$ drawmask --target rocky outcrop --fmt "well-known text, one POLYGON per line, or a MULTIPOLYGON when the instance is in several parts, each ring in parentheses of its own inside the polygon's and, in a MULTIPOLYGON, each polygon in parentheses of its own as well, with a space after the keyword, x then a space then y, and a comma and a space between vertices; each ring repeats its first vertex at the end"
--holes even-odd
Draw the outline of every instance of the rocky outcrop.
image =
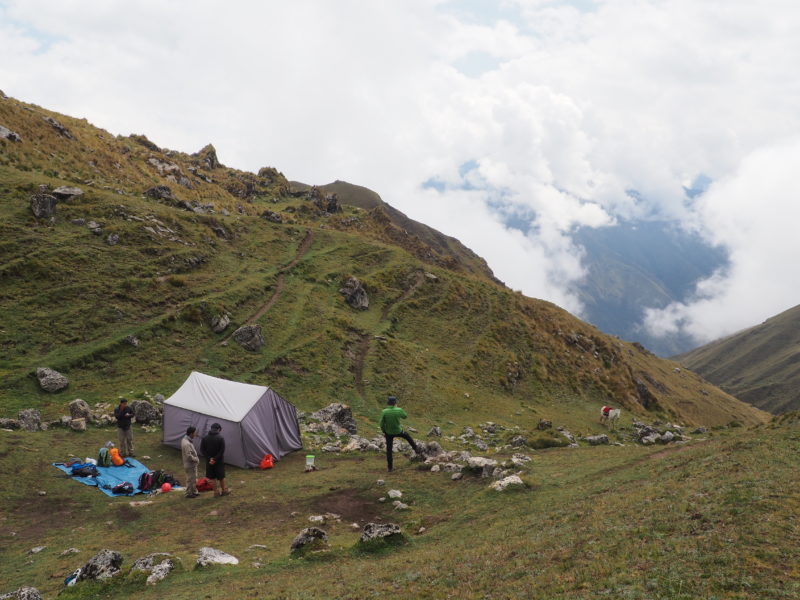
POLYGON ((525 485, 522 479, 517 475, 511 475, 509 476, 494 482, 490 486, 490 488, 496 491, 504 491, 510 488, 524 488, 525 485))
POLYGON ((56 130, 59 134, 68 139, 73 139, 71 132, 64 126, 60 122, 53 118, 48 116, 44 116, 43 120, 56 130))
POLYGON ((597 435, 587 436, 582 439, 593 446, 600 445, 609 445, 609 437, 605 434, 600 434, 597 435))
POLYGON ((6 139, 13 142, 21 142, 22 138, 16 133, 10 130, 3 126, 0 126, 0 139, 6 139))
POLYGON ((369 307, 369 299, 366 291, 360 281, 353 277, 348 278, 339 291, 344 296, 347 303, 354 309, 365 310, 369 307))
POLYGON ((175 196, 173 195, 172 191, 168 186, 164 185, 159 185, 150 188, 144 191, 144 195, 149 198, 159 200, 175 200, 175 196))
POLYGON ((146 585, 154 585, 165 578, 180 564, 180 559, 168 553, 154 553, 136 560, 131 569, 131 573, 139 572, 143 572, 147 574, 146 585))
POLYGON ((42 191, 40 191, 31 196, 30 203, 31 211, 36 218, 43 219, 49 219, 54 217, 56 208, 57 199, 53 196, 42 191))
POLYGON ((192 154, 192 157, 199 159, 206 169, 213 170, 222 166, 218 159, 215 148, 212 144, 208 144, 196 153, 192 154))
POLYGON ((233 335, 233 339, 241 346, 245 349, 254 352, 260 350, 266 343, 262 333, 261 327, 257 325, 245 325, 236 330, 233 335))
POLYGON ((48 367, 41 367, 36 369, 36 376, 39 382, 40 387, 44 390, 52 393, 57 392, 67 387, 69 383, 68 378, 60 373, 48 367))
POLYGON ((329 548, 327 532, 317 527, 310 527, 302 530, 293 540, 291 546, 291 553, 296 554, 325 550, 329 548))
POLYGON ((273 211, 269 210, 265 210, 260 216, 265 219, 269 221, 274 223, 279 224, 283 223, 283 219, 281 215, 273 211))
POLYGON ((199 549, 199 556, 196 562, 196 567, 205 567, 216 564, 230 564, 235 565, 239 563, 239 560, 235 557, 220 550, 209 547, 204 547, 199 549))
POLYGON ((354 418, 350 406, 339 403, 333 403, 311 414, 310 417, 324 423, 331 423, 351 434, 357 434, 357 426, 354 418))
POLYGON ((121 553, 108 549, 104 549, 93 557, 81 568, 80 573, 77 577, 77 581, 96 580, 102 580, 110 578, 119 573, 123 561, 123 557, 121 553))

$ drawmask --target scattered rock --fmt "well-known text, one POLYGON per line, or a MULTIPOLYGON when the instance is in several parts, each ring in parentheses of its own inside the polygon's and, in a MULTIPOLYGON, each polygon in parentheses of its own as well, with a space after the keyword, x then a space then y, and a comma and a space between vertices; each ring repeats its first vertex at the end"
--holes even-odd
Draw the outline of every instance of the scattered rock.
POLYGON ((211 320, 210 324, 213 332, 216 333, 221 333, 227 328, 231 321, 230 315, 226 313, 222 313, 214 316, 211 320))
POLYGON ((504 491, 510 487, 515 488, 524 487, 525 485, 521 478, 516 475, 512 475, 494 482, 490 486, 490 488, 497 491, 504 491))
POLYGON ((69 547, 71 548, 66 549, 60 553, 60 556, 67 556, 72 554, 76 554, 80 552, 80 550, 74 547, 69 547))
POLYGON ((199 551, 199 556, 196 562, 196 567, 206 567, 213 564, 238 564, 239 562, 237 558, 220 550, 209 547, 202 547, 199 551))
POLYGON ((111 246, 113 246, 119 243, 119 238, 118 234, 114 233, 110 233, 106 239, 106 243, 111 246))
POLYGON ((154 585, 163 579, 176 568, 181 560, 168 553, 154 553, 136 560, 131 568, 131 572, 141 571, 149 574, 146 581, 146 585, 154 585))
POLYGON ((74 418, 76 419, 71 419, 69 425, 72 430, 77 431, 86 431, 87 425, 87 420, 84 418, 74 418))
POLYGON ((435 426, 428 432, 427 436, 430 437, 441 437, 442 433, 440 427, 436 426, 435 426))
POLYGON ((461 472, 455 472, 451 477, 451 479, 455 481, 456 480, 461 480, 463 477, 463 473, 461 472))
POLYGON ((400 490, 392 489, 387 492, 388 496, 393 499, 398 499, 402 497, 402 493, 400 490))
POLYGON ((28 431, 39 431, 42 427, 40 411, 33 409, 25 409, 18 412, 18 420, 21 429, 28 431))
POLYGON ((398 500, 396 500, 392 503, 396 510, 403 511, 411 509, 408 505, 398 500))
POLYGON ((540 430, 544 430, 552 428, 552 422, 549 420, 543 419, 540 419, 537 425, 537 429, 540 430))
POLYGON ((366 291, 359 280, 353 277, 350 277, 339 291, 340 293, 344 295, 347 303, 354 309, 366 310, 369 306, 369 299, 366 291))
POLYGON ((120 568, 123 561, 123 556, 119 552, 107 549, 104 549, 89 560, 81 569, 81 571, 77 578, 77 581, 96 580, 103 580, 112 577, 120 572, 120 568))
POLYGON ((518 448, 522 447, 527 446, 527 439, 521 435, 513 436, 510 442, 511 446, 518 448))
POLYGON ((57 199, 53 196, 40 191, 31 196, 30 203, 31 210, 35 217, 41 219, 51 219, 55 214, 57 199))
POLYGON ((91 410, 87 402, 81 399, 76 399, 71 401, 68 406, 71 418, 73 419, 82 418, 86 419, 90 417, 91 413, 91 410))
POLYGON ((600 435, 587 436, 582 439, 587 442, 592 446, 601 445, 605 445, 609 444, 609 437, 605 434, 598 434, 600 435))
POLYGON ((0 428, 8 430, 15 430, 20 429, 20 424, 18 420, 14 419, 4 418, 0 418, 0 428))
POLYGON ((241 345, 244 349, 255 352, 261 349, 266 344, 260 325, 245 325, 236 330, 233 335, 234 340, 241 345))
POLYGON ((37 546, 32 548, 26 553, 29 555, 37 554, 43 551, 48 547, 45 546, 37 546))
POLYGON ((302 530, 294 539, 291 545, 291 552, 296 554, 303 553, 310 551, 318 551, 327 549, 329 546, 327 533, 322 529, 315 527, 310 527, 302 530))
POLYGON ((265 219, 271 222, 279 224, 283 223, 283 219, 280 214, 270 210, 265 210, 260 216, 265 219))
POLYGON ((402 532, 400 527, 398 524, 390 523, 377 523, 369 522, 364 527, 360 539, 361 542, 366 543, 376 540, 388 540, 396 536, 402 536, 402 532))
POLYGON ((69 382, 68 378, 60 373, 50 368, 44 367, 39 367, 36 371, 36 376, 42 389, 48 392, 53 393, 65 388, 68 386, 69 382))
POLYGON ((0 600, 43 600, 43 597, 37 588, 29 587, 22 587, 12 592, 0 595, 0 600))
POLYGON ((128 335, 122 340, 125 342, 134 347, 138 347, 140 345, 140 341, 136 336, 132 335, 128 335))

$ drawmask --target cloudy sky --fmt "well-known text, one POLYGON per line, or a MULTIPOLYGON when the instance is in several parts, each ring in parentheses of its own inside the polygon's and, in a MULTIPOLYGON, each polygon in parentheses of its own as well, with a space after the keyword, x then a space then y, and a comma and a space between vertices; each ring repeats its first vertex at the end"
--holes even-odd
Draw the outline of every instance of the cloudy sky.
POLYGON ((143 133, 159 145, 192 153, 211 141, 225 165, 250 170, 274 165, 290 179, 320 184, 339 179, 367 186, 408 215, 456 237, 484 257, 500 279, 529 296, 548 299, 580 315, 575 285, 585 274, 582 252, 569 235, 578 226, 605 227, 620 219, 671 219, 729 252, 729 268, 699 283, 694 298, 649 313, 648 326, 659 331, 686 330, 702 342, 736 331, 800 303, 798 174, 800 170, 800 5, 794 0, 425 0, 240 0, 223 3, 207 0, 0 0, 0 88, 8 95, 89 121, 116 134, 143 133), (690 201, 683 189, 701 175, 714 181, 706 193, 690 201), (514 228, 523 219, 530 227, 514 228))

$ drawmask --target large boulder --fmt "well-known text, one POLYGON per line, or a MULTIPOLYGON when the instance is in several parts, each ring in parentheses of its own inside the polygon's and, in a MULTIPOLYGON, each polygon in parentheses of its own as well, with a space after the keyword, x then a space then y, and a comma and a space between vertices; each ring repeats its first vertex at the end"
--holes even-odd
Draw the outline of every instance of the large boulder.
POLYGON ((295 554, 300 554, 311 551, 318 551, 327 549, 329 546, 327 533, 323 530, 317 527, 310 527, 302 530, 294 539, 291 545, 291 552, 295 554))
POLYGON ((31 210, 35 217, 41 219, 49 219, 54 217, 56 208, 57 199, 51 195, 40 191, 31 196, 30 203, 31 210))
POLYGON ((78 418, 88 419, 91 415, 91 409, 87 402, 81 399, 75 399, 69 403, 69 409, 70 415, 72 419, 80 419, 78 418))
POLYGON ((41 416, 39 411, 34 409, 25 409, 18 412, 18 420, 21 429, 28 431, 37 431, 42 428, 41 425, 41 416))
POLYGON ((260 350, 266 343, 262 333, 261 327, 257 325, 245 325, 236 330, 233 335, 234 340, 241 345, 244 349, 255 352, 260 350))
POLYGON ((339 403, 332 403, 326 407, 315 412, 309 416, 324 423, 332 423, 345 430, 352 435, 357 433, 357 427, 350 406, 339 403))
POLYGON ((366 310, 369 306, 369 299, 366 291, 360 281, 354 277, 350 277, 339 291, 344 296, 347 303, 354 309, 366 310))
POLYGON ((67 201, 75 197, 81 196, 84 192, 81 188, 65 186, 61 186, 52 190, 52 195, 56 197, 60 201, 67 201))
POLYGON ((0 600, 43 600, 43 597, 37 589, 32 587, 22 587, 12 592, 0 595, 0 600))
POLYGON ((66 388, 69 384, 68 378, 60 373, 48 367, 39 367, 36 371, 36 376, 42 389, 48 392, 54 393, 66 388))
POLYGON ((80 573, 77 578, 77 582, 89 580, 102 580, 110 578, 119 573, 123 558, 122 554, 116 551, 104 549, 89 560, 81 569, 80 573))
POLYGON ((134 400, 130 405, 135 415, 136 422, 143 425, 159 423, 161 420, 161 414, 158 407, 145 400, 134 400))
POLYGON ((231 564, 235 565, 239 563, 239 560, 235 557, 220 550, 209 547, 202 547, 199 551, 199 556, 196 562, 196 567, 206 567, 215 564, 231 564))

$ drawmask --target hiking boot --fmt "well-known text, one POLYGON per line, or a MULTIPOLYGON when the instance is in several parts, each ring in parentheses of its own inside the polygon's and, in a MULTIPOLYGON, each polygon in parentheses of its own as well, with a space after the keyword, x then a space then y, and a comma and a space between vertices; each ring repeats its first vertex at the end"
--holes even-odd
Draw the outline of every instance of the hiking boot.
POLYGON ((223 490, 220 494, 220 496, 225 496, 230 494, 232 490, 230 488, 223 490))

